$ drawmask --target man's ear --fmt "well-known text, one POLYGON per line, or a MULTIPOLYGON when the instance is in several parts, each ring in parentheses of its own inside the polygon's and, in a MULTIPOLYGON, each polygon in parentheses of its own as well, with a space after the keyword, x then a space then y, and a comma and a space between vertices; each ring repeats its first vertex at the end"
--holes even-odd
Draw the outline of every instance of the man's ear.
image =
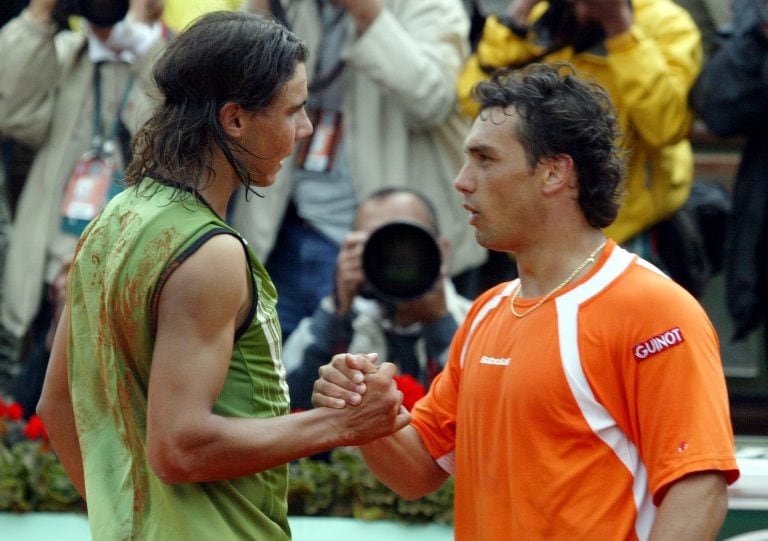
POLYGON ((553 157, 545 159, 543 165, 544 178, 542 188, 545 194, 551 194, 566 188, 576 188, 576 173, 574 163, 572 157, 566 154, 559 154, 553 157))
POLYGON ((242 138, 243 122, 243 114, 247 111, 238 104, 233 102, 227 102, 220 108, 219 115, 219 121, 224 132, 230 139, 239 140, 242 138))

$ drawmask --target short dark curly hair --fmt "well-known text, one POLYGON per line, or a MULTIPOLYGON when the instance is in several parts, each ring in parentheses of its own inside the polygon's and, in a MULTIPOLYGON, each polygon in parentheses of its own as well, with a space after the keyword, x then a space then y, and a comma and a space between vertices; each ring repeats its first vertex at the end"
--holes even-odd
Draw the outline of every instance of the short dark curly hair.
POLYGON ((620 143, 621 135, 614 108, 606 92, 596 83, 580 79, 571 65, 566 63, 534 64, 516 70, 498 70, 489 80, 478 83, 473 90, 473 98, 481 104, 481 116, 486 109, 512 107, 522 121, 515 123, 515 135, 524 148, 529 166, 533 169, 542 159, 563 155, 571 156, 575 165, 578 181, 578 202, 589 224, 598 228, 606 227, 614 221, 618 212, 622 181, 625 176, 625 156, 620 143))

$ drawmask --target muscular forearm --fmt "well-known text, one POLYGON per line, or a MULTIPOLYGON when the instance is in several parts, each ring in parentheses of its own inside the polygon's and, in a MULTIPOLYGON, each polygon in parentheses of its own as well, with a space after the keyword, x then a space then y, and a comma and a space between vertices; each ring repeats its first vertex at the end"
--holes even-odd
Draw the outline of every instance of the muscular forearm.
POLYGON ((425 447, 416 429, 409 425, 393 435, 360 447, 366 462, 371 471, 388 487, 406 499, 417 499, 438 489, 447 479, 448 475, 434 460, 425 447))
POLYGON ((148 438, 148 452, 150 463, 158 476, 167 483, 192 482, 204 482, 246 476, 278 466, 299 458, 312 455, 346 443, 344 434, 340 434, 334 420, 336 412, 325 407, 308 411, 266 419, 228 418, 211 414, 207 421, 173 435, 158 436, 150 431, 148 438))
POLYGON ((150 397, 148 413, 147 448, 150 464, 160 478, 169 483, 210 481, 249 475, 339 446, 361 445, 394 433, 409 422, 410 416, 402 406, 402 395, 396 391, 392 379, 396 369, 393 364, 383 363, 377 372, 365 376, 367 389, 361 405, 334 409, 322 407, 299 413, 269 418, 234 418, 212 414, 204 404, 171 408, 171 403, 160 399, 154 403, 159 404, 156 410, 150 397))
POLYGON ((671 486, 660 506, 650 536, 650 541, 706 541, 715 539, 727 512, 727 489, 724 475, 718 472, 701 472, 686 476, 671 486))

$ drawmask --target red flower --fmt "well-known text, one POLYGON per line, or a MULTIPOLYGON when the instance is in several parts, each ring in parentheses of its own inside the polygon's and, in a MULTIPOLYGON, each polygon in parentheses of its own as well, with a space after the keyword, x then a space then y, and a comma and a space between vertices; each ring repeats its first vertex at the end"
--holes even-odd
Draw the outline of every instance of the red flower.
POLYGON ((48 439, 47 432, 41 420, 37 415, 32 415, 29 419, 23 430, 24 435, 30 440, 41 439, 48 439))
POLYGON ((7 417, 7 407, 5 403, 2 398, 1 396, 0 398, 0 419, 3 419, 7 417))
POLYGON ((403 404, 408 411, 411 411, 417 401, 426 394, 423 386, 412 376, 408 374, 399 374, 394 376, 395 383, 404 396, 403 404))
POLYGON ((13 421, 20 421, 23 417, 23 408, 18 402, 14 402, 8 405, 6 410, 8 418, 13 421))

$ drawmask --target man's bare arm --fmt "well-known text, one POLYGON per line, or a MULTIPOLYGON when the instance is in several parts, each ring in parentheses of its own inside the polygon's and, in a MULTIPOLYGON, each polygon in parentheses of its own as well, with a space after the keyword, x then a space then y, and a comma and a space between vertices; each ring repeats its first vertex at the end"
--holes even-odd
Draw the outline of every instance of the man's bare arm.
POLYGON ((408 412, 401 411, 402 397, 392 379, 396 368, 389 363, 368 380, 366 395, 359 408, 332 409, 322 408, 300 413, 265 419, 224 417, 213 412, 213 406, 223 386, 230 363, 235 333, 243 318, 250 313, 251 291, 244 251, 239 241, 230 235, 219 235, 209 240, 173 272, 160 293, 156 339, 149 384, 147 446, 150 463, 160 478, 169 483, 210 481, 248 475, 340 445, 356 445, 393 433, 409 422, 408 412))
POLYGON ((724 521, 727 511, 727 487, 724 474, 716 471, 706 471, 687 475, 671 485, 660 506, 650 536, 650 541, 706 541, 715 539, 724 521))
POLYGON ((431 456, 424 445, 420 435, 413 426, 409 425, 391 436, 380 439, 360 447, 366 462, 368 466, 375 476, 391 489, 404 498, 413 500, 420 498, 438 489, 448 478, 449 474, 439 466, 431 456))
POLYGON ((68 312, 66 307, 61 314, 53 342, 52 350, 37 411, 48 433, 52 445, 68 476, 79 493, 85 498, 85 489, 82 457, 77 434, 68 380, 68 359, 67 348, 68 312))

